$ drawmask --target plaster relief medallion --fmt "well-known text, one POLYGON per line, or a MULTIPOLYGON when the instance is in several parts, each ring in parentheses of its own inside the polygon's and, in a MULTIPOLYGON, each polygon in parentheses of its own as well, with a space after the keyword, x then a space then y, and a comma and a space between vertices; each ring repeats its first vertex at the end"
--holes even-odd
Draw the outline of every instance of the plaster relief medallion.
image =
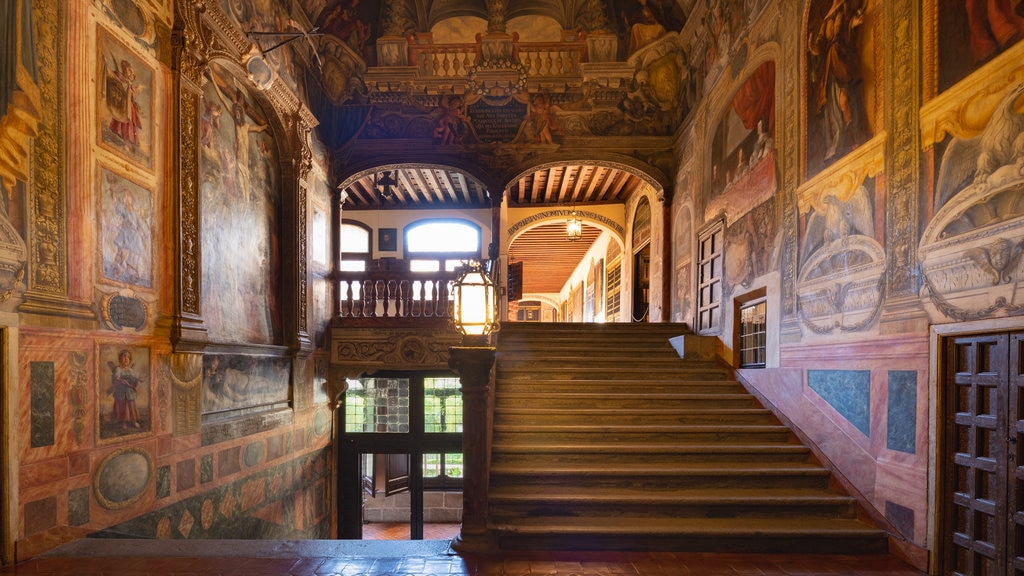
POLYGON ((113 510, 124 508, 136 502, 143 494, 149 485, 153 475, 153 461, 151 455, 141 448, 116 450, 106 457, 97 468, 93 480, 93 488, 98 502, 106 509, 113 510))

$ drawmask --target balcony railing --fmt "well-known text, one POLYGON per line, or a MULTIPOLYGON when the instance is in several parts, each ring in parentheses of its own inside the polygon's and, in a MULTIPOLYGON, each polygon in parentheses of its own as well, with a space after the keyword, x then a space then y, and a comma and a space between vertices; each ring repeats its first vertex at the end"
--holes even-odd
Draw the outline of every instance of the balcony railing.
POLYGON ((335 322, 351 326, 412 326, 445 325, 450 322, 452 306, 449 296, 449 284, 457 275, 453 272, 442 271, 430 273, 386 270, 372 270, 363 272, 340 272, 335 274, 338 299, 338 314, 335 322))
MULTIPOLYGON (((530 78, 538 79, 580 75, 580 63, 585 61, 587 50, 586 43, 581 41, 570 42, 513 42, 512 58, 530 78)), ((471 69, 478 65, 483 57, 480 44, 411 44, 409 48, 409 63, 416 67, 421 78, 456 79, 465 78, 471 69)))

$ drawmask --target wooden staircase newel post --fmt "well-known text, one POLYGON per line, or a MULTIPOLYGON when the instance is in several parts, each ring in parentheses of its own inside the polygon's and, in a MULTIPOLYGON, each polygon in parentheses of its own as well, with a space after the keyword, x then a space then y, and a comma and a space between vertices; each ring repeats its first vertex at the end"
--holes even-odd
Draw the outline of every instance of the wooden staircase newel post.
POLYGON ((496 549, 496 545, 487 528, 488 484, 490 469, 490 441, 492 434, 492 371, 495 361, 495 348, 486 346, 449 347, 449 366, 459 374, 463 398, 463 513, 460 533, 451 546, 458 551, 482 552, 496 549))

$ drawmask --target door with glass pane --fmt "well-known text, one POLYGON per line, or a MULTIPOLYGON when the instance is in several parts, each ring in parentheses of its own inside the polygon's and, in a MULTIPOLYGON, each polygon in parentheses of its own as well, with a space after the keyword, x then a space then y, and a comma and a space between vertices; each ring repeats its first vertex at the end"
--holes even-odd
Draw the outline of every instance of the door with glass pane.
POLYGON ((944 397, 945 415, 943 493, 943 573, 969 576, 1024 575, 1024 426, 1024 333, 1003 333, 950 338, 945 345, 944 397))
POLYGON ((372 377, 349 380, 345 397, 343 431, 338 441, 339 537, 346 539, 361 539, 363 522, 378 510, 368 509, 377 499, 408 493, 410 539, 423 539, 424 491, 462 491, 462 398, 459 379, 450 373, 397 372, 376 374, 372 377))

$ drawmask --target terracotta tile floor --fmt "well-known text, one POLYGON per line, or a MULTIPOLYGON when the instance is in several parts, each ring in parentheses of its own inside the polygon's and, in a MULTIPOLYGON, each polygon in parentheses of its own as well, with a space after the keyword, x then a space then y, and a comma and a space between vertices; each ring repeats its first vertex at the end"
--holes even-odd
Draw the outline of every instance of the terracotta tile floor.
POLYGON ((451 551, 448 540, 400 541, 185 541, 83 539, 57 549, 45 555, 19 564, 0 568, 0 574, 63 576, 472 576, 889 576, 917 576, 924 574, 889 556, 762 555, 686 553, 568 552, 511 553, 499 556, 461 556, 451 551))

